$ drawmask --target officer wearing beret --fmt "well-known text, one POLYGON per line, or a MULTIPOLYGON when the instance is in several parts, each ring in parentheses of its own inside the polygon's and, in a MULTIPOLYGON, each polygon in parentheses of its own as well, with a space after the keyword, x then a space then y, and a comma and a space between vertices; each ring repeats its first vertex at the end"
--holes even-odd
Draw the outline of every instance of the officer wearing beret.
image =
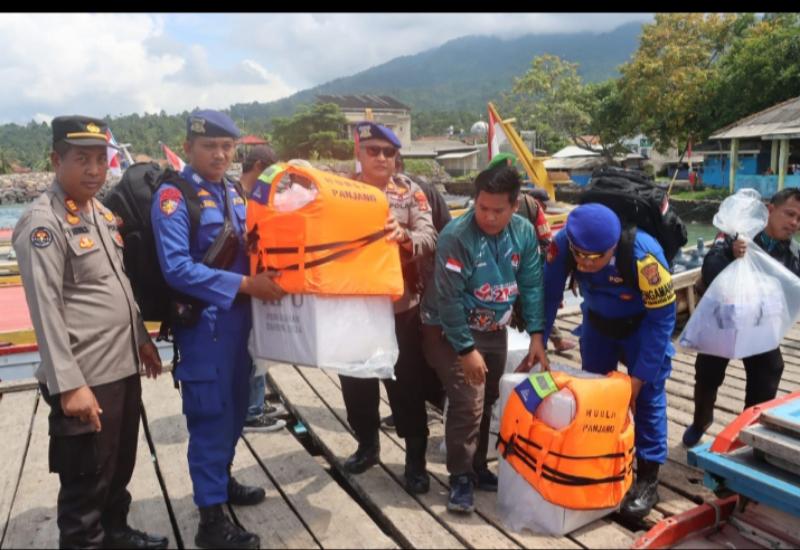
POLYGON ((565 229, 558 233, 548 249, 545 267, 545 303, 548 333, 553 325, 567 278, 572 270, 584 298, 582 304, 583 322, 579 329, 583 370, 604 374, 616 369, 620 360, 626 365, 632 382, 632 397, 630 407, 635 417, 635 440, 637 459, 637 480, 621 504, 621 513, 634 518, 644 517, 658 501, 658 470, 667 459, 667 407, 665 383, 671 371, 671 358, 674 354, 671 337, 675 324, 675 295, 667 262, 662 248, 656 239, 642 230, 637 230, 628 261, 623 263, 617 249, 621 234, 620 220, 613 211, 600 204, 589 203, 578 207, 569 214, 565 229))
MULTIPOLYGON (((406 452, 405 467, 405 487, 413 493, 426 493, 429 489, 429 477, 426 471, 425 456, 428 432, 423 381, 426 368, 422 354, 420 335, 418 261, 434 252, 437 235, 432 220, 430 207, 425 194, 417 184, 404 175, 395 174, 395 157, 401 147, 399 139, 389 128, 367 121, 356 124, 359 144, 356 156, 363 169, 352 178, 381 189, 386 195, 391 210, 385 228, 388 239, 399 243, 405 288, 403 296, 394 303, 395 327, 400 355, 394 369, 396 380, 386 380, 385 384, 398 435, 405 439, 406 452)), ((361 473, 379 461, 379 389, 377 379, 366 379, 340 376, 342 390, 349 423, 356 435, 358 447, 355 453, 346 460, 344 467, 349 473, 361 473)))
POLYGON ((162 272, 169 287, 198 301, 199 317, 171 327, 180 353, 174 374, 180 385, 189 436, 188 463, 194 491, 194 500, 200 511, 200 522, 194 544, 203 548, 258 548, 260 537, 241 528, 226 515, 223 504, 254 505, 265 499, 264 489, 240 485, 230 474, 236 445, 241 435, 247 409, 251 364, 246 344, 252 325, 249 295, 264 300, 277 300, 284 295, 267 271, 251 278, 244 243, 246 203, 225 174, 231 163, 239 130, 227 115, 214 110, 199 110, 188 116, 184 149, 189 161, 179 176, 194 187, 201 202, 200 220, 195 232, 191 231, 186 201, 176 185, 166 182, 154 193, 151 214, 156 247, 162 272), (204 263, 204 256, 226 224, 227 212, 232 212, 230 221, 237 237, 232 264, 223 269, 204 263))
POLYGON ((144 364, 147 375, 155 377, 162 371, 158 353, 147 332, 123 268, 122 249, 124 245, 114 215, 93 197, 105 183, 108 162, 106 124, 101 120, 83 116, 62 116, 52 120, 53 146, 51 161, 56 175, 52 186, 26 209, 15 228, 12 239, 41 356, 36 373, 42 395, 49 405, 50 471, 59 473, 60 487, 56 508, 60 548, 166 548, 168 539, 132 529, 126 524, 131 497, 126 488, 134 469, 140 419, 140 363, 144 364))

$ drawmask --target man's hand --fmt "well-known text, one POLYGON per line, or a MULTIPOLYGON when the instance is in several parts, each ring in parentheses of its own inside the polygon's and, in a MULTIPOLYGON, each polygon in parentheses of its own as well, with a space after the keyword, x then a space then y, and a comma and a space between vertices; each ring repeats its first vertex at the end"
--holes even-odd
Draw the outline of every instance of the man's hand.
POLYGON ((631 376, 631 382, 632 388, 630 406, 631 413, 635 415, 636 407, 636 401, 638 397, 640 391, 644 383, 641 379, 631 376))
POLYGON ((99 405, 93 392, 88 386, 84 385, 72 390, 63 392, 60 397, 61 406, 65 416, 74 417, 79 417, 82 422, 87 423, 91 423, 95 431, 101 431, 101 425, 100 416, 103 412, 99 405))
POLYGON ((147 378, 155 378, 162 373, 162 363, 156 347, 151 340, 140 346, 138 351, 140 360, 144 365, 147 378))
POLYGON ((277 301, 287 294, 273 279, 280 273, 275 271, 264 271, 254 276, 244 276, 241 283, 239 291, 264 301, 277 301))
POLYGON ((550 366, 548 357, 547 356, 542 333, 536 333, 531 335, 531 341, 529 347, 528 355, 523 360, 515 370, 515 372, 529 372, 535 364, 540 363, 542 366, 542 371, 549 371, 550 366))
POLYGON ((488 370, 483 357, 476 349, 469 353, 459 357, 459 359, 464 375, 465 380, 468 384, 477 386, 485 384, 486 376, 488 370))
POLYGON ((400 225, 391 212, 390 211, 385 224, 384 231, 386 234, 386 240, 389 241, 401 242, 406 240, 407 235, 404 229, 400 225))
POLYGON ((733 257, 736 259, 740 258, 744 256, 747 248, 747 244, 745 240, 740 237, 733 241, 732 249, 733 257))

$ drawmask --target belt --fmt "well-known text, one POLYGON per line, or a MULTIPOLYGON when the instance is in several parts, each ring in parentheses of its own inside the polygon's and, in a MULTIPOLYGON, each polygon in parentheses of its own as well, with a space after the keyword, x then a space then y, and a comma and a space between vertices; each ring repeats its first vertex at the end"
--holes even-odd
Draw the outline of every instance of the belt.
POLYGON ((588 309, 588 316, 591 326, 601 334, 609 338, 619 340, 624 339, 634 334, 638 329, 645 315, 644 312, 634 316, 615 318, 608 318, 601 315, 590 309, 588 309))

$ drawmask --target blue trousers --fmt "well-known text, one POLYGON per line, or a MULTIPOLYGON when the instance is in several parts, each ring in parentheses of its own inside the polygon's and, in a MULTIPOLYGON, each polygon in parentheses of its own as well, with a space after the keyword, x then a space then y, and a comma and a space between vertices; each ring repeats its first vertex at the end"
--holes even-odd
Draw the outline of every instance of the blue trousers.
MULTIPOLYGON (((664 464, 667 458, 668 449, 667 440, 667 404, 665 383, 671 371, 671 356, 666 354, 655 381, 643 385, 637 398, 634 418, 635 424, 635 442, 637 458, 664 464)), ((580 337, 580 347, 583 370, 603 375, 616 369, 621 360, 626 366, 635 365, 641 345, 647 345, 641 339, 638 333, 621 340, 611 339, 597 332, 587 320, 581 326, 577 332, 580 337)))
POLYGON ((199 508, 227 502, 228 468, 232 463, 236 445, 241 435, 247 411, 252 360, 247 350, 249 328, 242 330, 249 322, 249 307, 241 315, 246 315, 247 323, 237 318, 226 324, 222 318, 212 324, 201 321, 200 325, 189 330, 175 331, 182 360, 176 371, 176 377, 181 383, 184 413, 189 434, 188 461, 194 492, 194 502, 199 508))

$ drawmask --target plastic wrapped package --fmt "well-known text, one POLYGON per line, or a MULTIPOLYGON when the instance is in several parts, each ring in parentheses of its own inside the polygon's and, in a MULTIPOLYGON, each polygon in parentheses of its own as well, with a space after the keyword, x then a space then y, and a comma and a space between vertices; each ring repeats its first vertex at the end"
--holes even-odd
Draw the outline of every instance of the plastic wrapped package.
POLYGON ((301 208, 315 199, 318 192, 315 186, 306 187, 298 183, 293 182, 289 186, 277 190, 274 199, 274 207, 277 212, 290 212, 301 208))
POLYGON ((684 348, 716 356, 737 359, 763 353, 777 348, 781 340, 800 315, 800 280, 751 240, 766 225, 768 213, 755 190, 745 189, 724 200, 714 218, 714 225, 722 231, 731 235, 737 235, 748 243, 747 250, 744 256, 731 262, 713 281, 701 299, 679 338, 679 345, 684 348))
POLYGON ((338 374, 362 378, 392 378, 399 353, 395 332, 392 298, 385 296, 342 296, 332 297, 304 294, 285 295, 278 303, 252 299, 254 346, 255 357, 299 365, 312 366, 328 369, 338 374))
MULTIPOLYGON (((497 509, 499 517, 506 527, 517 532, 527 529, 535 533, 544 533, 560 535, 570 532, 615 511, 617 507, 605 508, 593 510, 573 510, 547 502, 508 462, 498 456, 498 480, 497 509)), ((564 388, 545 398, 536 410, 536 417, 555 429, 563 429, 571 423, 575 416, 576 404, 572 393, 568 388, 564 388)), ((503 411, 511 393, 517 385, 526 379, 531 373, 513 373, 502 376, 500 384, 500 410, 503 411)), ((561 365, 551 364, 551 370, 566 372, 573 376, 588 378, 600 378, 604 376, 561 365)), ((541 370, 536 367, 533 372, 541 370)))

